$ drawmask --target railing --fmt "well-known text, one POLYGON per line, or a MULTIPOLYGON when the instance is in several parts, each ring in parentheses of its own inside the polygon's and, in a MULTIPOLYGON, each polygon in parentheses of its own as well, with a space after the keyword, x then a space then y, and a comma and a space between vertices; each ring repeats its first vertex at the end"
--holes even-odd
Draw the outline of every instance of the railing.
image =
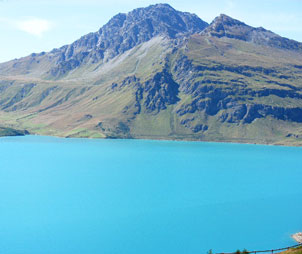
POLYGON ((287 250, 301 246, 302 246, 302 242, 301 244, 299 244, 283 248, 268 250, 251 251, 246 251, 238 252, 240 251, 228 253, 221 252, 223 253, 215 253, 218 254, 240 254, 238 253, 244 254, 255 253, 253 254, 260 253, 273 253, 287 250))

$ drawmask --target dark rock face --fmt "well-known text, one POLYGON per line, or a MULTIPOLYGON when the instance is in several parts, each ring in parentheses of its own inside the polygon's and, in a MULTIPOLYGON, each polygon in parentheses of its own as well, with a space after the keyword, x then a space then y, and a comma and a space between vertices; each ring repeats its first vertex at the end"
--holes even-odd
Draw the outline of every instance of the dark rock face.
POLYGON ((130 49, 143 42, 145 42, 158 35, 166 36, 170 38, 187 35, 200 32, 209 25, 193 14, 181 12, 177 11, 167 4, 152 5, 146 8, 142 8, 136 9, 127 14, 119 14, 115 16, 97 32, 88 34, 71 44, 51 52, 60 56, 57 66, 50 71, 51 75, 57 77, 63 75, 69 71, 85 63, 90 62, 94 63, 102 60, 106 61, 130 49))
POLYGON ((197 82, 193 87, 195 88, 194 93, 195 97, 191 103, 183 105, 177 112, 180 117, 189 113, 191 114, 196 112, 201 111, 210 116, 214 116, 221 112, 222 112, 220 118, 221 122, 238 123, 241 121, 248 124, 259 118, 264 118, 268 116, 281 120, 287 121, 298 122, 298 123, 302 122, 302 108, 296 107, 275 107, 263 104, 252 104, 247 101, 246 103, 239 102, 241 98, 240 96, 248 96, 251 98, 255 97, 253 96, 262 97, 273 95, 283 98, 302 98, 302 96, 294 90, 290 91, 284 90, 268 89, 256 91, 249 89, 237 89, 227 90, 202 84, 202 82, 197 82))
POLYGON ((112 83, 111 88, 114 91, 122 89, 123 87, 130 86, 130 85, 136 87, 141 86, 140 81, 139 77, 138 79, 135 75, 127 77, 119 84, 117 83, 112 83))
MULTIPOLYGON (((302 108, 297 107, 293 108, 279 107, 275 107, 263 104, 259 104, 241 103, 238 102, 240 97, 236 99, 229 96, 241 93, 238 91, 226 92, 221 89, 215 88, 211 89, 204 87, 204 89, 200 89, 199 97, 196 97, 192 102, 181 107, 177 112, 178 116, 182 116, 189 113, 194 113, 198 111, 204 112, 208 115, 212 116, 216 115, 220 112, 222 112, 220 118, 221 122, 235 123, 239 123, 241 121, 246 124, 253 122, 256 118, 263 118, 270 116, 276 119, 281 120, 302 123, 302 108)), ((268 92, 267 94, 261 96, 267 96, 272 95, 268 92)), ((248 90, 246 92, 248 95, 248 90)))
POLYGON ((191 117, 193 118, 189 118, 182 120, 181 120, 180 124, 186 127, 187 128, 191 129, 193 133, 204 132, 208 130, 208 126, 203 124, 198 124, 194 125, 193 121, 196 120, 195 117, 191 117))
POLYGON ((254 43, 261 45, 269 46, 277 48, 293 50, 302 51, 302 43, 282 37, 272 32, 261 27, 260 28, 256 28, 249 26, 242 22, 234 19, 226 15, 222 14, 215 19, 201 34, 212 36, 219 37, 225 37, 232 38, 254 43))
POLYGON ((161 110, 166 109, 167 105, 175 104, 178 100, 179 102, 178 93, 179 85, 174 81, 171 75, 165 70, 162 72, 158 73, 151 79, 146 82, 144 90, 147 94, 146 99, 144 104, 146 108, 149 112, 155 111, 159 112, 161 110))
POLYGON ((255 105, 248 105, 248 110, 246 115, 243 120, 244 120, 244 123, 251 123, 254 119, 258 118, 262 118, 267 116, 271 116, 275 118, 280 120, 296 122, 301 123, 302 121, 302 108, 298 108, 298 107, 294 108, 274 107, 265 105, 257 104, 255 105))
POLYGON ((133 76, 128 77, 119 84, 115 83, 112 84, 111 89, 114 91, 122 88, 126 86, 130 86, 135 89, 135 99, 136 103, 135 106, 137 109, 136 114, 140 113, 143 105, 148 113, 157 113, 162 110, 166 109, 168 105, 176 104, 179 100, 178 96, 179 90, 179 86, 173 79, 171 75, 166 69, 161 72, 157 73, 150 79, 143 83, 137 77, 133 76))
POLYGON ((130 132, 130 129, 127 123, 119 121, 118 122, 112 125, 104 122, 99 122, 95 127, 96 129, 100 129, 103 132, 109 135, 105 136, 108 138, 132 138, 132 137, 129 132, 130 132))
POLYGON ((3 136, 22 136, 27 135, 30 133, 26 130, 18 130, 10 128, 0 127, 0 137, 3 136))
MULTIPOLYGON (((190 114, 201 112, 208 116, 218 116, 221 122, 251 124, 256 118, 265 118, 269 116, 279 120, 295 122, 299 123, 302 122, 302 108, 296 107, 273 106, 262 104, 252 103, 253 99, 259 97, 265 97, 273 95, 282 98, 302 99, 301 89, 286 83, 286 77, 284 83, 277 82, 272 80, 267 80, 267 84, 273 84, 275 88, 268 88, 255 90, 249 87, 245 84, 237 80, 229 81, 215 81, 210 78, 199 81, 194 81, 199 73, 206 71, 225 71, 243 76, 252 77, 263 74, 275 77, 280 77, 278 70, 260 67, 242 66, 230 66, 218 64, 215 66, 195 66, 187 57, 180 57, 176 64, 172 67, 175 74, 176 80, 179 84, 179 90, 188 95, 192 96, 192 101, 181 106, 176 112, 180 117, 190 114), (278 85, 280 89, 276 88, 278 85)), ((194 129, 190 123, 195 119, 191 119, 181 120, 181 124, 195 132, 198 128, 194 129)), ((234 25, 243 24, 234 20, 232 23, 234 25)))

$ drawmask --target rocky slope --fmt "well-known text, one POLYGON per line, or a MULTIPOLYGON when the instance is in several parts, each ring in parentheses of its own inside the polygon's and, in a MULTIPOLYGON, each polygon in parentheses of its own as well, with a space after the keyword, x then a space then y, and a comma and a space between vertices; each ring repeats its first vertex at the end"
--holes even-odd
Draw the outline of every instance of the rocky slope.
POLYGON ((302 44, 296 41, 285 38, 278 35, 272 32, 261 27, 257 28, 251 27, 240 21, 233 19, 227 15, 221 14, 219 17, 215 18, 208 28, 202 32, 203 35, 212 36, 220 38, 223 37, 231 38, 253 43, 260 45, 268 46, 282 49, 295 50, 302 52, 302 44))
POLYGON ((0 64, 0 120, 5 126, 28 130, 32 133, 73 137, 105 137, 182 139, 300 145, 302 141, 302 44, 282 37, 262 28, 254 28, 225 15, 220 15, 209 26, 195 15, 177 11, 164 3, 143 8, 137 9, 127 14, 118 14, 97 32, 86 35, 74 43, 47 53, 33 54, 27 57, 0 64))

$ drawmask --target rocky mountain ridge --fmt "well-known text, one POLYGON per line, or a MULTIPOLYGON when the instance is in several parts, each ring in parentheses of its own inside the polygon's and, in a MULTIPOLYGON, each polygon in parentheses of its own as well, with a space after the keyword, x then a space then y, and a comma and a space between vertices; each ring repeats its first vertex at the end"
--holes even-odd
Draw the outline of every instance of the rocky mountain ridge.
POLYGON ((240 21, 232 18, 224 14, 219 15, 221 16, 216 17, 210 25, 206 29, 202 31, 202 34, 209 36, 214 36, 219 38, 223 37, 232 38, 266 46, 274 47, 282 49, 294 50, 302 52, 302 43, 282 37, 272 32, 261 27, 257 28, 251 27, 240 21))
MULTIPOLYGON (((53 64, 45 74, 45 78, 59 78, 63 76, 68 72, 82 65, 97 63, 105 63, 116 56, 123 53, 128 50, 159 35, 174 39, 178 37, 200 32, 209 25, 193 14, 177 11, 167 4, 157 4, 144 8, 139 8, 132 11, 127 14, 121 13, 116 15, 106 24, 95 33, 89 33, 73 43, 54 50, 48 53, 32 54, 25 64, 29 65, 33 62, 36 62, 39 57, 48 58, 53 64)), ((12 62, 12 67, 17 64, 18 60, 12 62)), ((0 66, 0 71, 6 69, 0 66)))

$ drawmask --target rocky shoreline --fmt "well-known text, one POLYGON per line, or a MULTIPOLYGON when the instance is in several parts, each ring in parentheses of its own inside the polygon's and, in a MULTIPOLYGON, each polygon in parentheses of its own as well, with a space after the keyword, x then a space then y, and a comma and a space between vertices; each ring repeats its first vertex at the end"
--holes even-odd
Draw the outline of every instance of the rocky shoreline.
POLYGON ((299 232, 297 233, 293 235, 292 234, 292 238, 300 244, 302 244, 302 232, 299 232))

